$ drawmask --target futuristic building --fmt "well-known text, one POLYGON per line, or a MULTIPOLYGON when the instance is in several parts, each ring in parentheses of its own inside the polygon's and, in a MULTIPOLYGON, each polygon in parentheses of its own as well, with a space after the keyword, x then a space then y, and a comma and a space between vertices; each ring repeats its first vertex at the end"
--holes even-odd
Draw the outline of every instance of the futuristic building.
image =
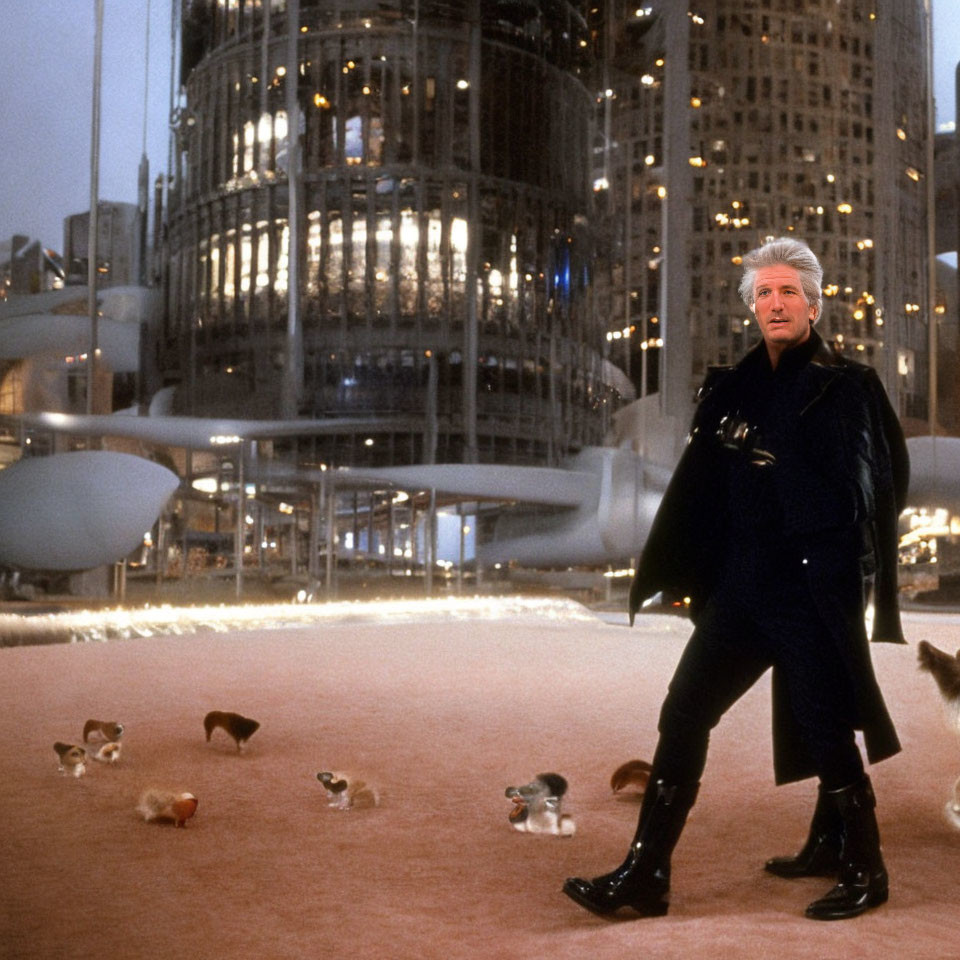
MULTIPOLYGON (((97 204, 97 256, 98 288, 119 285, 133 285, 141 282, 140 236, 143 228, 141 215, 137 204, 103 201, 97 204)), ((64 263, 68 284, 86 284, 88 279, 90 211, 86 211, 64 218, 64 263)))
POLYGON ((612 219, 613 265, 605 281, 613 328, 630 333, 626 350, 641 393, 656 382, 644 358, 663 343, 658 370, 663 411, 686 422, 691 398, 709 363, 735 362, 755 338, 755 327, 737 293, 740 256, 770 236, 793 234, 808 241, 825 266, 822 335, 876 368, 903 416, 926 418, 928 386, 928 324, 932 315, 931 236, 927 214, 932 198, 932 149, 927 40, 929 5, 920 0, 702 0, 694 3, 608 1, 591 5, 590 24, 603 70, 596 83, 599 117, 594 189, 612 219))
POLYGON ((300 440, 296 458, 303 463, 362 466, 443 462, 549 465, 603 438, 613 408, 633 396, 630 382, 603 354, 608 350, 592 291, 595 255, 589 146, 594 100, 583 83, 591 42, 578 3, 464 0, 330 3, 311 0, 182 0, 182 72, 185 100, 177 118, 176 168, 167 204, 167 317, 157 337, 158 385, 178 385, 175 412, 199 415, 259 417, 363 417, 363 428, 300 440))

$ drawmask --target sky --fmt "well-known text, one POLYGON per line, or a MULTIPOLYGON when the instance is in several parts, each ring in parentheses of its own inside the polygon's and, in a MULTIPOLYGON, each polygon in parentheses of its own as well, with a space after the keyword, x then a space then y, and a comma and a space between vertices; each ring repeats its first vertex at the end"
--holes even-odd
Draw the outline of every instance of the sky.
MULTIPOLYGON (((63 246, 63 218, 90 208, 90 150, 95 22, 95 0, 6 0, 0 26, 0 241, 22 232, 59 251, 63 246)), ((99 193, 101 200, 136 202, 138 168, 144 145, 144 126, 152 182, 158 172, 167 170, 170 63, 170 0, 104 0, 99 193)), ((960 57, 960 1, 933 0, 935 93, 938 125, 955 120, 955 69, 960 57)))

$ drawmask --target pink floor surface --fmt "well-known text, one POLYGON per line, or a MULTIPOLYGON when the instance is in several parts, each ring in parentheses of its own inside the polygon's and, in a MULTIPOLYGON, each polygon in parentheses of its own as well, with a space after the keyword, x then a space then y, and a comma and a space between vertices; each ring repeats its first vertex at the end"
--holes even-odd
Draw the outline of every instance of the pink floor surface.
POLYGON ((771 771, 769 684, 765 678, 733 709, 715 733, 703 789, 675 855, 672 909, 666 918, 611 923, 584 913, 559 892, 565 876, 601 873, 618 864, 633 831, 638 803, 611 795, 608 776, 622 761, 652 755, 659 705, 690 625, 672 617, 644 617, 633 630, 614 622, 537 619, 328 624, 299 629, 168 636, 100 643, 0 649, 0 839, 0 955, 4 960, 316 958, 642 958, 919 958, 960 958, 960 835, 942 812, 960 769, 959 737, 948 728, 933 680, 916 668, 916 643, 923 638, 952 653, 958 645, 960 618, 916 613, 905 618, 909 647, 874 646, 874 662, 905 747, 900 755, 871 769, 891 886, 890 903, 852 921, 819 924, 803 918, 803 907, 830 886, 823 880, 779 881, 760 870, 766 856, 794 851, 804 836, 816 789, 811 782, 775 788, 771 771), (544 770, 558 770, 571 782, 566 808, 578 825, 572 839, 520 834, 510 829, 504 788, 544 770), (78 740, 88 717, 124 722, 123 759, 113 767, 92 764, 80 779, 58 775, 53 741, 78 740), (382 804, 370 812, 327 810, 315 772, 332 768, 362 771, 382 789, 382 804), (145 823, 134 811, 142 789, 152 786, 194 792, 199 811, 184 829, 145 823), (206 744, 201 719, 211 709, 240 711, 262 723, 243 755, 220 733, 206 744))

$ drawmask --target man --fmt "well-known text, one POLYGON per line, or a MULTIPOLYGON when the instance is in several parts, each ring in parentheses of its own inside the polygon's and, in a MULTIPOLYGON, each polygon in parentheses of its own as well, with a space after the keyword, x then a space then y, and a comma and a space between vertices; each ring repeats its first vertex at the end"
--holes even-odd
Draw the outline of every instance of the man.
POLYGON ((586 909, 605 916, 627 905, 646 917, 667 913, 671 854, 697 795, 711 728, 769 667, 773 668, 775 778, 778 784, 817 775, 819 794, 807 843, 797 856, 770 859, 765 869, 781 877, 832 875, 836 886, 806 908, 807 917, 824 920, 850 918, 887 901, 888 884, 874 811, 875 800, 854 735, 861 729, 870 763, 892 756, 900 746, 872 669, 864 620, 867 591, 872 586, 875 609, 872 639, 902 643, 896 585, 898 514, 905 504, 909 465, 902 431, 874 370, 836 354, 813 329, 821 310, 822 268, 806 243, 783 237, 745 255, 741 295, 755 315, 763 340, 735 366, 711 369, 702 388, 689 439, 656 516, 630 592, 630 622, 643 601, 659 591, 688 597, 695 628, 678 665, 660 713, 659 740, 633 843, 619 869, 591 880, 568 878, 563 891, 586 909))

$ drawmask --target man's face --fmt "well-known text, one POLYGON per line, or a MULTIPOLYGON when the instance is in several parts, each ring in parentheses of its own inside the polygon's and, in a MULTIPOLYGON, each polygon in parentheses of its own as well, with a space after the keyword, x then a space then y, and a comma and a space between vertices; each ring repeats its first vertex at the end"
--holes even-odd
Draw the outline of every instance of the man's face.
POLYGON ((816 309, 805 297, 798 271, 783 263, 757 269, 755 277, 753 291, 753 309, 764 341, 772 357, 807 340, 810 334, 811 324, 816 316, 816 309))

